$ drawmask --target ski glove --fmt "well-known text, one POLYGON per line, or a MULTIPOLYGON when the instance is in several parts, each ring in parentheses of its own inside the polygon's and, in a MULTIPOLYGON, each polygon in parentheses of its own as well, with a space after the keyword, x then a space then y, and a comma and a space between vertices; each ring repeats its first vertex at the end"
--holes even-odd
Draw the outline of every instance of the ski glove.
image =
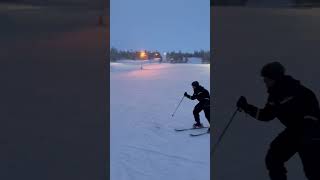
POLYGON ((236 105, 237 105, 237 107, 245 111, 248 105, 246 98, 243 96, 241 96, 238 101, 236 105))
POLYGON ((186 91, 184 94, 185 97, 189 97, 188 93, 186 91))

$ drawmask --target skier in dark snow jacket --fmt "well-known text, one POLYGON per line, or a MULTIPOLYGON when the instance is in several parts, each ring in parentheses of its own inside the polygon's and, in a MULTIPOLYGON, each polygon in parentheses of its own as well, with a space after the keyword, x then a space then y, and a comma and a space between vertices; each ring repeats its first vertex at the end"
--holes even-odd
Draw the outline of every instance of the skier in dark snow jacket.
POLYGON ((300 84, 300 82, 285 74, 285 68, 278 62, 274 62, 266 65, 262 68, 261 75, 264 79, 269 95, 267 102, 264 108, 260 109, 248 103, 245 97, 241 96, 236 105, 246 113, 260 121, 270 121, 277 117, 286 128, 283 132, 279 134, 271 144, 265 159, 267 169, 268 169, 271 180, 287 180, 285 164, 295 153, 298 153, 302 161, 305 173, 309 180, 320 180, 320 113, 318 101, 315 95, 312 91, 300 84))
MULTIPOLYGON (((194 92, 194 93, 192 96, 190 95, 186 92, 185 91, 184 96, 192 100, 193 100, 197 99, 199 102, 194 108, 193 112, 194 118, 196 123, 192 126, 195 128, 203 127, 203 126, 200 122, 200 117, 199 113, 203 110, 206 118, 210 125, 210 95, 209 91, 204 88, 205 87, 200 86, 198 81, 194 81, 191 85, 192 85, 194 92)), ((209 127, 208 132, 210 132, 210 128, 209 127)))

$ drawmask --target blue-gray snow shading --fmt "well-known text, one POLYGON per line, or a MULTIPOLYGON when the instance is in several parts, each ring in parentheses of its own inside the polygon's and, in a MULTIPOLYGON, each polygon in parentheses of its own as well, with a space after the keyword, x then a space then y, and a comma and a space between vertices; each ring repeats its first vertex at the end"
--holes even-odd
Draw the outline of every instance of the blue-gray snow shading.
MULTIPOLYGON (((164 180, 162 179, 171 180, 181 179, 188 180, 208 180, 210 176, 210 151, 209 147, 210 139, 209 135, 193 138, 189 136, 189 132, 175 132, 175 128, 191 127, 194 122, 192 111, 196 102, 184 99, 174 117, 170 116, 181 99, 185 90, 192 94, 191 82, 196 79, 206 87, 209 88, 210 65, 200 64, 169 64, 165 63, 161 64, 154 63, 148 64, 144 64, 143 70, 140 70, 140 65, 127 61, 120 63, 111 63, 110 85, 111 91, 110 97, 111 103, 110 141, 111 159, 111 180, 164 180)), ((206 125, 208 125, 203 113, 201 113, 202 122, 206 125)))

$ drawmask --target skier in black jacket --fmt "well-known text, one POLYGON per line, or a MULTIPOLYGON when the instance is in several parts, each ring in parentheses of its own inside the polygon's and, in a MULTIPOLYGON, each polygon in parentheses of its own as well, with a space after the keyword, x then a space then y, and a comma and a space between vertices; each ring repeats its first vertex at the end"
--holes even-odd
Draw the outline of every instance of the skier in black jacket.
MULTIPOLYGON (((192 100, 193 100, 197 99, 199 102, 194 108, 193 112, 194 118, 196 122, 193 126, 195 128, 203 127, 203 126, 200 122, 200 117, 199 113, 203 110, 206 118, 210 125, 210 93, 204 87, 200 86, 198 81, 194 81, 191 85, 192 85, 194 92, 194 93, 192 96, 190 95, 186 92, 185 91, 184 96, 192 100)), ((210 132, 210 128, 209 127, 208 132, 210 132)))
POLYGON ((320 113, 318 101, 315 95, 312 91, 300 84, 300 82, 285 74, 285 68, 278 62, 274 62, 265 65, 261 71, 261 75, 264 79, 269 95, 267 102, 264 108, 260 109, 248 103, 245 97, 241 96, 237 103, 237 107, 241 109, 246 113, 260 121, 269 121, 278 118, 283 125, 287 128, 276 137, 271 144, 265 159, 267 169, 268 169, 271 180, 286 180, 286 169, 284 165, 295 153, 298 153, 303 163, 305 174, 309 180, 320 180, 320 113))

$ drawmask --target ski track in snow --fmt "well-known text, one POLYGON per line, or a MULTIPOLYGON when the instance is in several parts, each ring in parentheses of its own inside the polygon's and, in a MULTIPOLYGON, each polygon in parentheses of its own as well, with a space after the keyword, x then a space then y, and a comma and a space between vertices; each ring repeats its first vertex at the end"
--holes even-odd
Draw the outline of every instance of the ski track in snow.
MULTIPOLYGON (((194 122, 192 112, 194 105, 198 102, 184 99, 174 117, 171 116, 174 110, 183 96, 185 91, 192 95, 191 81, 198 80, 205 88, 209 89, 210 65, 202 64, 169 64, 145 63, 142 71, 139 64, 128 61, 121 63, 111 63, 110 71, 111 103, 110 141, 111 149, 111 180, 174 180, 178 179, 191 180, 207 180, 210 176, 210 136, 190 137, 191 131, 179 132, 175 132, 175 128, 191 127, 194 122)), ((202 111, 201 116, 201 120, 204 125, 208 125, 202 111)))
POLYGON ((195 163, 200 164, 202 165, 206 163, 206 162, 201 161, 197 161, 184 157, 182 157, 178 155, 174 155, 166 153, 164 153, 154 150, 146 148, 139 147, 133 146, 125 146, 131 149, 133 149, 142 151, 153 154, 156 154, 170 158, 176 159, 187 162, 195 163))

